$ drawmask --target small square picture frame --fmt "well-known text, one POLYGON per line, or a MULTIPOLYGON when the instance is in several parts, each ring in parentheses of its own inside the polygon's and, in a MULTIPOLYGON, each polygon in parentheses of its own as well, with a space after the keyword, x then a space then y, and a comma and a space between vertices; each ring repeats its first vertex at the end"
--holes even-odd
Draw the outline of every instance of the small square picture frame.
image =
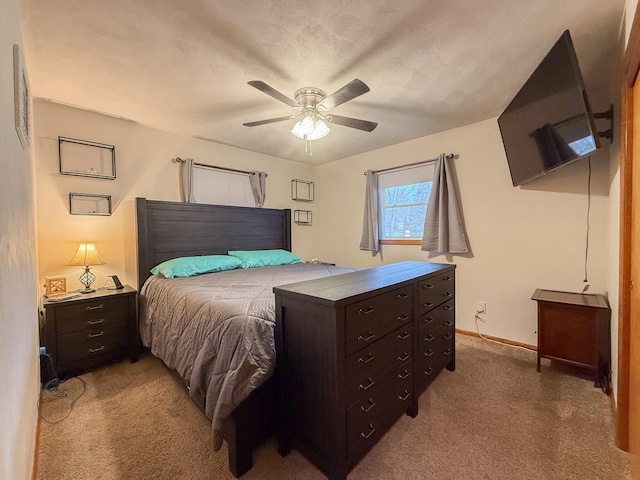
POLYGON ((30 147, 30 132, 31 122, 30 99, 30 90, 26 72, 26 69, 22 51, 19 45, 13 44, 13 51, 14 87, 14 107, 15 125, 16 131, 23 149, 27 151, 30 147))

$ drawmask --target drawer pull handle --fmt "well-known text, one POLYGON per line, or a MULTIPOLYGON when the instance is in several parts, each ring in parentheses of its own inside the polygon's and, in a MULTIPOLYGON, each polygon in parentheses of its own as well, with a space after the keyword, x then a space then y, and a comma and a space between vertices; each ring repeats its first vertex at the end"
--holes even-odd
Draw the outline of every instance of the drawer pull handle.
POLYGON ((357 338, 357 340, 361 342, 365 342, 369 340, 375 336, 375 334, 368 330, 367 335, 365 338, 363 335, 359 335, 357 338))
POLYGON ((104 322, 104 319, 100 319, 96 320, 89 320, 88 323, 90 325, 95 325, 100 324, 104 322))
POLYGON ((376 430, 372 423, 370 423, 369 426, 370 431, 366 434, 363 432, 360 433, 360 436, 365 439, 368 439, 375 431, 376 430))
POLYGON ((423 305, 423 307, 427 307, 427 308, 432 306, 434 304, 431 302, 425 302, 423 305))
POLYGON ((452 335, 451 334, 447 334, 443 337, 448 340, 452 338, 452 335))
POLYGON ((448 310, 447 311, 452 309, 453 307, 450 305, 446 305, 445 307, 444 305, 444 310, 448 310))
POLYGON ((408 319, 409 317, 409 315, 408 314, 404 314, 397 317, 398 322, 399 321, 404 321, 408 319))
POLYGON ((403 362, 410 358, 410 356, 407 352, 403 352, 403 356, 402 357, 398 356, 397 359, 398 361, 403 362))
POLYGON ((434 287, 434 285, 432 284, 424 284, 423 287, 425 289, 430 289, 434 287))
POLYGON ((405 330, 402 334, 398 334, 397 337, 398 339, 402 340, 406 339, 411 335, 407 332, 405 330))
POLYGON ((410 392, 408 392, 405 388, 404 393, 404 395, 400 395, 398 396, 398 400, 403 401, 407 400, 409 398, 410 394, 410 392))
POLYGON ((447 350, 443 352, 446 355, 450 355, 452 354, 452 350, 451 349, 447 349, 447 350))
POLYGON ((91 333, 87 334, 88 338, 95 338, 100 337, 104 335, 104 331, 101 331, 101 332, 93 334, 91 333))
POLYGON ((445 326, 449 326, 452 325, 453 322, 451 320, 447 320, 444 324, 445 326))
POLYGON ((89 353, 96 353, 101 351, 104 350, 105 347, 103 346, 101 346, 97 348, 93 348, 89 349, 89 353))
POLYGON ((376 404, 373 400, 373 398, 370 398, 369 401, 369 406, 365 408, 365 406, 361 406, 360 409, 360 411, 364 413, 368 413, 370 410, 374 408, 376 404))
POLYGON ((444 276, 446 277, 443 277, 443 281, 446 281, 451 280, 452 277, 448 276, 444 276))
POLYGON ((375 358, 373 354, 371 353, 369 353, 367 358, 365 359, 364 359, 361 357, 358 358, 358 362, 362 364, 366 364, 370 362, 375 358))
POLYGON ((371 377, 367 378, 368 383, 367 385, 359 384, 358 387, 359 389, 365 391, 372 387, 375 383, 371 377))
POLYGON ((103 304, 99 304, 101 305, 89 306, 87 306, 86 309, 87 311, 98 310, 103 308, 103 304))
POLYGON ((449 297, 453 296, 453 293, 449 292, 446 292, 442 295, 445 297, 449 297))
POLYGON ((405 368, 404 372, 397 375, 397 378, 403 380, 407 378, 410 374, 410 372, 406 369, 405 368))
POLYGON ((428 376, 433 372, 433 368, 431 367, 428 368, 428 369, 424 371, 424 373, 427 377, 428 376))
POLYGON ((425 338, 424 340, 428 342, 432 341, 433 339, 434 338, 432 334, 428 334, 425 338))
POLYGON ((409 295, 406 293, 399 293, 401 294, 397 294, 396 299, 404 299, 408 297, 409 295))
POLYGON ((360 315, 360 316, 369 314, 375 311, 375 308, 372 306, 368 306, 366 310, 361 308, 357 310, 358 315, 360 315))
POLYGON ((434 318, 430 316, 428 317, 426 317, 424 321, 426 322, 424 323, 429 323, 433 322, 434 318))
POLYGON ((428 357, 432 356, 434 352, 430 349, 428 350, 423 354, 427 357, 428 357))

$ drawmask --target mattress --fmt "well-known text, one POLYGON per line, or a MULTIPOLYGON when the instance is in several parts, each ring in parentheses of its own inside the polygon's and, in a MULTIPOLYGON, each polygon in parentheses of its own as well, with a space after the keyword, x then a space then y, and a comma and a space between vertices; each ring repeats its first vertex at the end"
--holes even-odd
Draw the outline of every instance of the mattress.
POLYGON ((298 264, 233 270, 184 278, 167 279, 162 276, 151 276, 141 289, 141 306, 139 328, 142 343, 147 347, 170 368, 175 370, 189 385, 190 396, 195 397, 200 391, 206 395, 205 414, 211 419, 214 449, 218 450, 222 443, 222 422, 236 407, 271 376, 275 368, 275 346, 274 341, 275 307, 274 286, 350 272, 355 269, 325 265, 302 263, 298 264))

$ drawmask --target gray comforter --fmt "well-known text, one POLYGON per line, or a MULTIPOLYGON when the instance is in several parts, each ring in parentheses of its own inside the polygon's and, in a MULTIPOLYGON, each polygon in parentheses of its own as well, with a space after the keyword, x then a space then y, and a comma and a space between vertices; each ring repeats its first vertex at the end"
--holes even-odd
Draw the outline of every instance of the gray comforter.
POLYGON ((349 272, 353 269, 325 265, 305 264, 299 264, 235 270, 202 275, 196 277, 169 279, 159 276, 150 277, 141 290, 142 305, 139 326, 142 342, 156 356, 188 382, 193 397, 198 390, 206 394, 205 412, 212 422, 214 449, 218 451, 222 442, 222 421, 254 390, 270 377, 275 367, 274 325, 275 315, 274 286, 349 272))

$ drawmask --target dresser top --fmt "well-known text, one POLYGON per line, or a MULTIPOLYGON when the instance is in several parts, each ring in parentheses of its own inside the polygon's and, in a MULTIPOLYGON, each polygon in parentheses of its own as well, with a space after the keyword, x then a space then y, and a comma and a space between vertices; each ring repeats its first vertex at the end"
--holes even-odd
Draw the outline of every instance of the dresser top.
POLYGON ((352 300, 361 295, 369 295, 373 292, 396 287, 406 282, 412 281, 417 278, 440 274, 449 271, 454 271, 456 265, 413 261, 405 261, 362 270, 285 285, 274 287, 274 293, 281 295, 311 299, 318 303, 336 303, 347 299, 352 300))
MULTIPOLYGON (((99 298, 111 297, 123 294, 133 294, 137 291, 128 285, 125 285, 123 289, 106 288, 108 287, 97 288, 94 292, 82 294, 78 297, 71 298, 67 300, 63 300, 57 301, 45 298, 43 306, 46 307, 65 305, 72 303, 95 300, 99 298)), ((72 294, 74 291, 66 293, 72 294)))

